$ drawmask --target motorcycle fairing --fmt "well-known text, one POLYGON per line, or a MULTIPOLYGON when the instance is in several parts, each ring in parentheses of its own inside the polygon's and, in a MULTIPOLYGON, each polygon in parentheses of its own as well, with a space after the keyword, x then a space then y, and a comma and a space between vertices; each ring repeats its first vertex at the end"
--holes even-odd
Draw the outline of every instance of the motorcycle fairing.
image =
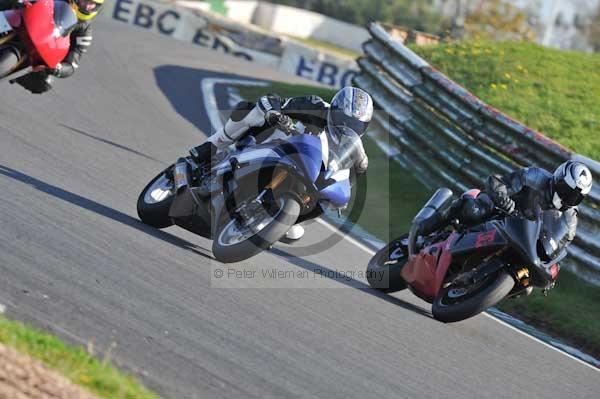
POLYGON ((489 250, 492 251, 503 247, 507 242, 503 235, 499 233, 496 227, 490 223, 485 223, 481 229, 475 229, 469 230, 464 234, 459 237, 452 247, 452 252, 454 256, 460 256, 475 251, 489 250))
POLYGON ((514 247, 525 260, 532 265, 536 265, 541 262, 537 253, 537 241, 540 231, 540 224, 533 221, 521 218, 512 217, 500 222, 496 222, 499 231, 507 241, 511 243, 514 247))
POLYGON ((321 139, 317 136, 305 134, 294 136, 291 137, 278 147, 281 150, 299 166, 304 176, 312 182, 316 181, 320 173, 323 160, 321 139))
POLYGON ((213 167, 213 173, 221 175, 232 170, 232 159, 240 171, 250 165, 258 165, 258 168, 263 168, 277 164, 286 165, 297 171, 302 176, 314 183, 319 175, 322 161, 321 149, 321 145, 320 141, 317 137, 309 135, 300 135, 291 137, 284 142, 266 142, 268 143, 247 147, 239 152, 235 152, 229 155, 223 160, 213 167))
POLYGON ((22 12, 27 33, 33 46, 44 63, 51 68, 55 68, 66 56, 70 47, 70 39, 68 36, 64 37, 59 34, 58 29, 53 18, 55 10, 55 2, 51 0, 40 0, 30 6, 27 6, 22 12))
POLYGON ((413 255, 407 262, 401 271, 401 276, 407 283, 412 292, 424 300, 431 303, 436 296, 444 281, 448 269, 452 262, 453 256, 451 248, 458 238, 458 233, 452 233, 445 241, 434 244, 423 249, 417 254, 413 255))
MULTIPOLYGON (((187 230, 204 237, 211 238, 212 232, 212 217, 210 213, 209 198, 204 198, 194 192, 198 189, 187 184, 180 187, 176 193, 169 211, 169 216, 174 224, 187 230)), ((188 164, 184 164, 185 168, 180 172, 186 175, 183 180, 187 183, 191 178, 188 164)))
POLYGON ((536 286, 546 286, 550 284, 555 280, 557 271, 553 266, 566 257, 567 252, 564 248, 556 253, 553 259, 549 259, 545 262, 541 260, 538 254, 538 241, 542 228, 542 223, 526 219, 513 217, 501 222, 496 222, 499 232, 509 241, 519 254, 529 265, 533 266, 530 270, 532 273, 532 284, 536 286))
POLYGON ((319 191, 321 199, 329 202, 333 206, 339 208, 344 206, 349 203, 351 196, 350 171, 347 168, 336 172, 330 172, 326 173, 325 178, 328 181, 332 182, 319 191))
MULTIPOLYGON (((5 19, 7 24, 9 24, 11 28, 15 29, 20 27, 22 23, 22 16, 20 11, 16 10, 5 10, 7 11, 0 12, 5 19)), ((5 31, 8 31, 8 27, 6 27, 5 31)))
POLYGON ((169 216, 176 225, 201 236, 208 238, 212 238, 212 217, 209 211, 210 208, 207 199, 200 199, 201 203, 197 205, 193 195, 192 188, 188 186, 181 190, 174 199, 169 212, 169 216))

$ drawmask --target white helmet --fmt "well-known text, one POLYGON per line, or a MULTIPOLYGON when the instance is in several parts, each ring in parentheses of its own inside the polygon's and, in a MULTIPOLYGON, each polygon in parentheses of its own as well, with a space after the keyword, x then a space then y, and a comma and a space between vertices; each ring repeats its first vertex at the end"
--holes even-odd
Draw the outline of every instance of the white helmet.
POLYGON ((364 134, 373 115, 373 101, 370 95, 360 88, 348 87, 344 87, 333 97, 328 114, 328 126, 331 133, 337 133, 347 135, 354 133, 361 137, 364 134))
POLYGON ((577 206, 591 190, 593 182, 591 172, 587 166, 580 162, 569 160, 559 166, 554 173, 553 180, 553 196, 552 200, 554 207, 560 210, 564 210, 569 207, 577 206))

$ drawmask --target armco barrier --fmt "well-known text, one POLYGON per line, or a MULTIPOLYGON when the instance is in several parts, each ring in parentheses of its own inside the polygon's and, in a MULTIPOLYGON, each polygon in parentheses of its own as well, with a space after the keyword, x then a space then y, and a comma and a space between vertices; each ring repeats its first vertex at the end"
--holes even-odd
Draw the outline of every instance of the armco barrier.
POLYGON ((600 284, 600 167, 598 163, 575 153, 541 134, 527 127, 488 105, 438 71, 401 43, 394 40, 380 24, 370 24, 369 29, 372 39, 363 45, 365 56, 358 61, 362 72, 354 79, 356 83, 371 93, 376 104, 388 113, 388 120, 378 114, 375 119, 381 131, 388 131, 398 147, 402 163, 417 171, 415 175, 429 187, 448 186, 458 192, 472 186, 482 186, 487 176, 493 173, 505 173, 521 166, 539 166, 551 170, 567 159, 577 159, 586 163, 592 169, 596 179, 591 195, 579 208, 580 215, 577 236, 570 248, 569 267, 575 270, 587 280, 600 284))

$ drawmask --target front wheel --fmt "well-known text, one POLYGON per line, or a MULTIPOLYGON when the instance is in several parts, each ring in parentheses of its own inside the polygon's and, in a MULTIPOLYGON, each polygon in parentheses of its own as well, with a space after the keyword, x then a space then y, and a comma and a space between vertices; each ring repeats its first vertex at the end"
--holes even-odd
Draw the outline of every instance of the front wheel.
POLYGON ((215 257, 218 261, 225 263, 238 262, 249 258, 259 253, 279 240, 297 221, 301 208, 297 200, 287 194, 282 196, 267 203, 260 203, 253 199, 245 202, 238 209, 235 215, 222 217, 223 221, 217 230, 213 243, 212 250, 215 257))
POLYGON ((169 175, 170 167, 154 178, 142 191, 137 202, 137 209, 138 215, 141 221, 146 224, 158 228, 165 228, 171 226, 173 223, 169 217, 169 213, 174 197, 172 190, 173 188, 173 182, 169 175))
POLYGON ((476 315, 486 309, 495 305, 508 295, 513 288, 515 283, 512 277, 504 271, 501 271, 497 274, 489 277, 475 286, 462 286, 450 285, 441 289, 433 303, 432 309, 432 313, 435 319, 446 323, 460 321, 476 315))

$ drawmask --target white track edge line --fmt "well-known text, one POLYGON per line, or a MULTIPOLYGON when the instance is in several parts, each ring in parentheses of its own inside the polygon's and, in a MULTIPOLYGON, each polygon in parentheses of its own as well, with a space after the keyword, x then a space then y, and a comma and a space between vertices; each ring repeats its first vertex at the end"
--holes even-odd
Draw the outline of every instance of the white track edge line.
POLYGON ((560 349, 555 347, 550 344, 545 342, 538 338, 529 334, 490 314, 486 312, 483 312, 483 316, 484 315, 494 320, 508 328, 537 342, 547 347, 568 357, 600 373, 600 369, 595 366, 576 357, 560 349))

